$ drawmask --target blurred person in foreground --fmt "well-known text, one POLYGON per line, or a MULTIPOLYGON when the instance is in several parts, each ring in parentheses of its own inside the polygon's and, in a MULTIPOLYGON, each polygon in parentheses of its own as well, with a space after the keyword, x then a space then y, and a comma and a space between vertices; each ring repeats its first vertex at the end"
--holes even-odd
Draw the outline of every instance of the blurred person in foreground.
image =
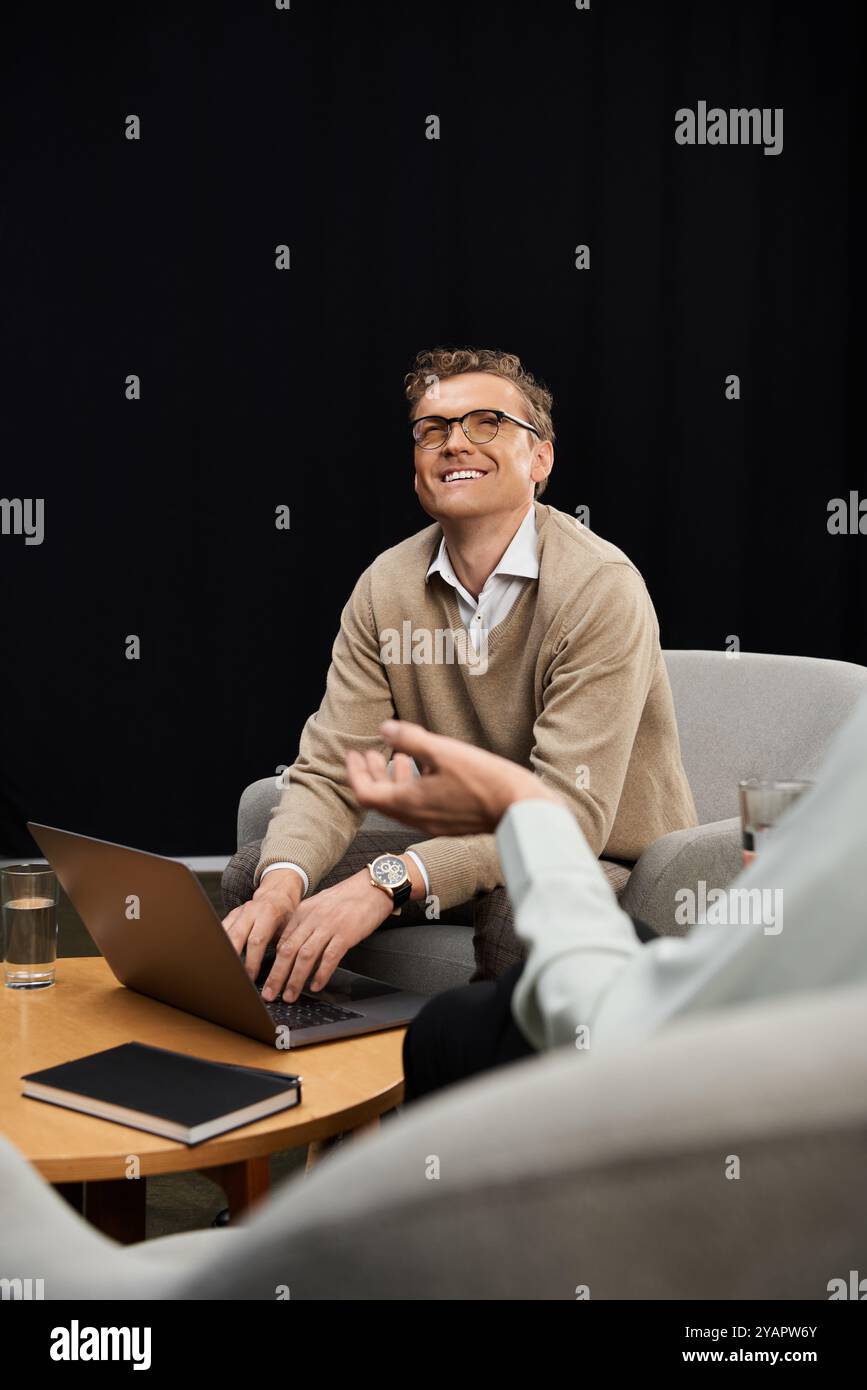
MULTIPOLYGON (((384 722, 381 735, 394 751, 391 770, 379 752, 347 754, 347 774, 359 803, 436 835, 494 832, 519 936, 528 948, 528 958, 494 981, 474 983, 434 996, 410 1026, 403 1044, 407 1099, 415 1099, 461 1079, 544 1049, 570 1044, 591 1055, 637 1045, 680 1016, 778 995, 857 985, 867 980, 867 912, 864 905, 863 869, 867 854, 867 697, 832 741, 819 778, 775 829, 760 857, 725 890, 760 906, 763 892, 774 896, 773 921, 758 911, 756 924, 714 924, 709 910, 685 938, 655 936, 643 945, 633 920, 621 909, 579 825, 563 799, 532 772, 475 747, 395 720, 384 722)), ((793 1058, 802 1042, 792 1037, 793 1058)))

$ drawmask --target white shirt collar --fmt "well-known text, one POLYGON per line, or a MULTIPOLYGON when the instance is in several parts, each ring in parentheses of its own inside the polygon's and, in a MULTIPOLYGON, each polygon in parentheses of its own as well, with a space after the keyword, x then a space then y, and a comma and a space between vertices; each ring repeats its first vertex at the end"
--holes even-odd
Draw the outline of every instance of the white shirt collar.
MULTIPOLYGON (((488 581, 499 575, 537 579, 539 575, 539 565, 537 555, 538 542, 535 515, 535 505, 531 503, 526 515, 488 581)), ((446 581, 456 587, 460 585, 451 566, 445 539, 443 535, 438 551, 425 576, 426 583, 433 573, 439 572, 446 581)))

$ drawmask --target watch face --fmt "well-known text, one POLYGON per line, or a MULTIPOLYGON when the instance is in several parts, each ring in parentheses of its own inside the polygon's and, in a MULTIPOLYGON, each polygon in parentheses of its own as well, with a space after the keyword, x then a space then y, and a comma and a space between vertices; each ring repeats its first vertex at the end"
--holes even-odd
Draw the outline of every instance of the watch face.
POLYGON ((372 868, 373 875, 378 882, 388 887, 393 888, 401 884, 407 876, 407 871, 402 861, 395 856, 389 855, 379 856, 373 863, 372 868))

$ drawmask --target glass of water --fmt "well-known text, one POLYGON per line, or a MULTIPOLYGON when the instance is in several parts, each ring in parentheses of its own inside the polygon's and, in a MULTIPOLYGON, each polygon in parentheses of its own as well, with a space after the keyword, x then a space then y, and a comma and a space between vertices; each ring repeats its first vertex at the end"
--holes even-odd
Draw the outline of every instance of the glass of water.
POLYGON ((46 863, 12 865, 0 870, 0 896, 2 900, 2 938, 5 984, 8 988, 31 989, 45 988, 54 984, 57 941, 57 906, 58 892, 56 876, 46 863))
POLYGON ((784 813, 813 783, 799 780, 777 781, 764 781, 749 779, 739 783, 742 835, 743 862, 745 867, 751 863, 764 845, 767 835, 784 813))

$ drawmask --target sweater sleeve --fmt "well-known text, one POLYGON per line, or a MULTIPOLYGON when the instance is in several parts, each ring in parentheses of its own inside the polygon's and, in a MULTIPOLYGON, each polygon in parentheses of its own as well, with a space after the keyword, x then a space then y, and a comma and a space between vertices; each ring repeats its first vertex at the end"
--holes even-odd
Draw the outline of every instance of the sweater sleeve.
POLYGON ((273 809, 253 881, 258 885, 263 871, 271 864, 290 861, 300 866, 308 876, 311 893, 349 847, 363 816, 346 778, 345 758, 350 748, 363 753, 371 749, 390 754, 378 731, 383 720, 394 717, 394 702, 373 626, 370 569, 363 572, 342 612, 339 631, 334 642, 324 698, 318 710, 306 721, 301 736, 298 757, 285 775, 288 783, 277 806, 273 809))
POLYGON ((561 794, 573 811, 595 858, 602 854, 608 841, 622 794, 636 735, 649 693, 659 653, 658 627, 655 612, 641 576, 628 564, 612 563, 603 565, 576 601, 567 606, 547 676, 542 709, 535 723, 531 767, 545 784, 561 794))
POLYGON ((491 833, 466 836, 441 836, 408 846, 422 860, 429 880, 431 894, 437 898, 440 911, 467 902, 480 893, 489 891, 503 882, 495 836, 491 833))

